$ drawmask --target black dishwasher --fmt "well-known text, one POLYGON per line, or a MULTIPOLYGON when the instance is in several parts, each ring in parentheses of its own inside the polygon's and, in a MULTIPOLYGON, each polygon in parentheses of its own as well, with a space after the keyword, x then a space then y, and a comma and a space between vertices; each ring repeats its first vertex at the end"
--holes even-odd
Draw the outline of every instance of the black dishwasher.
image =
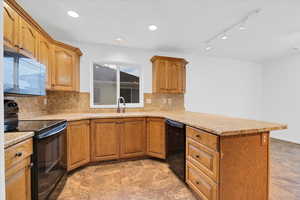
POLYGON ((166 120, 167 145, 167 164, 168 162, 170 168, 181 180, 185 182, 185 149, 186 141, 185 124, 171 120, 166 120))

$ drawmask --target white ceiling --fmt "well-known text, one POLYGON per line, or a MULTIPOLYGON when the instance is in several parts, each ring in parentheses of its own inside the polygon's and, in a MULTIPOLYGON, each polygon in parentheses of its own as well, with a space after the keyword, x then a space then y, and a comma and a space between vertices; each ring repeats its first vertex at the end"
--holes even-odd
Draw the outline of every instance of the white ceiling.
POLYGON ((183 53, 196 53, 259 62, 294 52, 291 48, 300 46, 300 0, 294 0, 41 0, 17 0, 31 15, 38 23, 57 39, 61 40, 108 44, 116 44, 115 38, 121 37, 127 40, 121 45, 132 47, 142 48, 183 53), (219 39, 213 43, 214 49, 208 52, 203 51, 203 42, 230 25, 238 21, 250 11, 258 8, 263 9, 259 14, 249 19, 246 31, 233 30, 229 35, 229 39, 224 41, 219 39), (74 19, 67 15, 68 10, 74 10, 80 14, 80 18, 74 19), (155 32, 150 32, 146 27, 151 24, 155 24, 160 28, 155 32))

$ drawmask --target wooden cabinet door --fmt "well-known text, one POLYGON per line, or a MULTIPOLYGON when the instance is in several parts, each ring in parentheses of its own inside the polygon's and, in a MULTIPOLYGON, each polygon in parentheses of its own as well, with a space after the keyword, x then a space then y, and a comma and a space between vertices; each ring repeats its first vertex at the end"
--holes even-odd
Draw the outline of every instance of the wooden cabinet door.
POLYGON ((168 91, 168 61, 160 60, 158 60, 157 63, 157 71, 156 76, 158 84, 158 91, 163 93, 168 91))
POLYGON ((53 64, 53 68, 52 73, 53 71, 52 82, 52 88, 55 90, 61 90, 70 91, 74 90, 75 86, 74 85, 75 63, 75 57, 74 52, 72 52, 68 50, 58 46, 54 46, 53 64))
POLYGON ((18 15, 7 3, 3 2, 4 3, 3 14, 4 29, 3 33, 4 45, 5 45, 10 48, 14 49, 17 47, 18 31, 19 17, 18 15))
POLYGON ((166 141, 165 136, 166 138, 165 131, 165 120, 161 118, 148 118, 147 121, 147 155, 159 158, 165 159, 166 157, 166 141))
POLYGON ((122 128, 121 135, 121 152, 120 157, 123 158, 134 157, 141 156, 145 155, 146 148, 146 144, 145 123, 145 118, 127 118, 129 119, 124 119, 121 128, 122 128))
POLYGON ((29 166, 30 164, 30 157, 28 157, 20 162, 14 166, 6 170, 5 175, 6 196, 6 200, 31 200, 31 170, 29 166))
POLYGON ((178 93, 179 87, 179 82, 180 76, 179 78, 180 73, 180 69, 181 67, 180 63, 174 62, 169 61, 168 63, 167 78, 167 84, 168 82, 167 89, 172 93, 178 93))
POLYGON ((92 129, 91 136, 91 157, 92 161, 110 160, 114 159, 118 159, 120 154, 120 125, 119 120, 115 119, 101 119, 97 120, 92 120, 91 131, 92 129))
POLYGON ((67 135, 67 150, 68 148, 67 167, 68 171, 79 167, 89 162, 90 160, 90 125, 89 120, 84 120, 82 121, 70 122, 68 126, 67 135))
POLYGON ((33 27, 22 18, 20 16, 19 25, 19 49, 20 53, 31 58, 37 58, 38 37, 38 33, 37 32, 33 27))
POLYGON ((39 49, 38 54, 38 58, 39 62, 45 65, 46 69, 46 89, 51 89, 51 46, 50 42, 41 35, 40 35, 39 39, 39 43, 38 45, 39 49))

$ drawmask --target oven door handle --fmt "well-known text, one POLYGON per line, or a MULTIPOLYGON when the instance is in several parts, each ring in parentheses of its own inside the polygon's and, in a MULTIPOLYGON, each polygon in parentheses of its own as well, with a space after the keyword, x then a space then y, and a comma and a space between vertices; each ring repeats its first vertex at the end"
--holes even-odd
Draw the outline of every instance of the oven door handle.
POLYGON ((58 134, 65 130, 67 127, 67 123, 65 123, 63 124, 58 126, 48 131, 37 136, 38 139, 42 139, 58 134))

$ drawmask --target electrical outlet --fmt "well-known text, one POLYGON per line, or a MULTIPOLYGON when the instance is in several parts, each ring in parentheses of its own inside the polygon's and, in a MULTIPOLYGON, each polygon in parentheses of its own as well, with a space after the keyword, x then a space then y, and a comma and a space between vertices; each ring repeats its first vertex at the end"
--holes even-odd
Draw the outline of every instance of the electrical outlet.
POLYGON ((44 105, 47 105, 47 98, 45 98, 44 101, 44 105))
POLYGON ((168 103, 169 105, 172 104, 172 99, 170 98, 168 98, 168 103))

